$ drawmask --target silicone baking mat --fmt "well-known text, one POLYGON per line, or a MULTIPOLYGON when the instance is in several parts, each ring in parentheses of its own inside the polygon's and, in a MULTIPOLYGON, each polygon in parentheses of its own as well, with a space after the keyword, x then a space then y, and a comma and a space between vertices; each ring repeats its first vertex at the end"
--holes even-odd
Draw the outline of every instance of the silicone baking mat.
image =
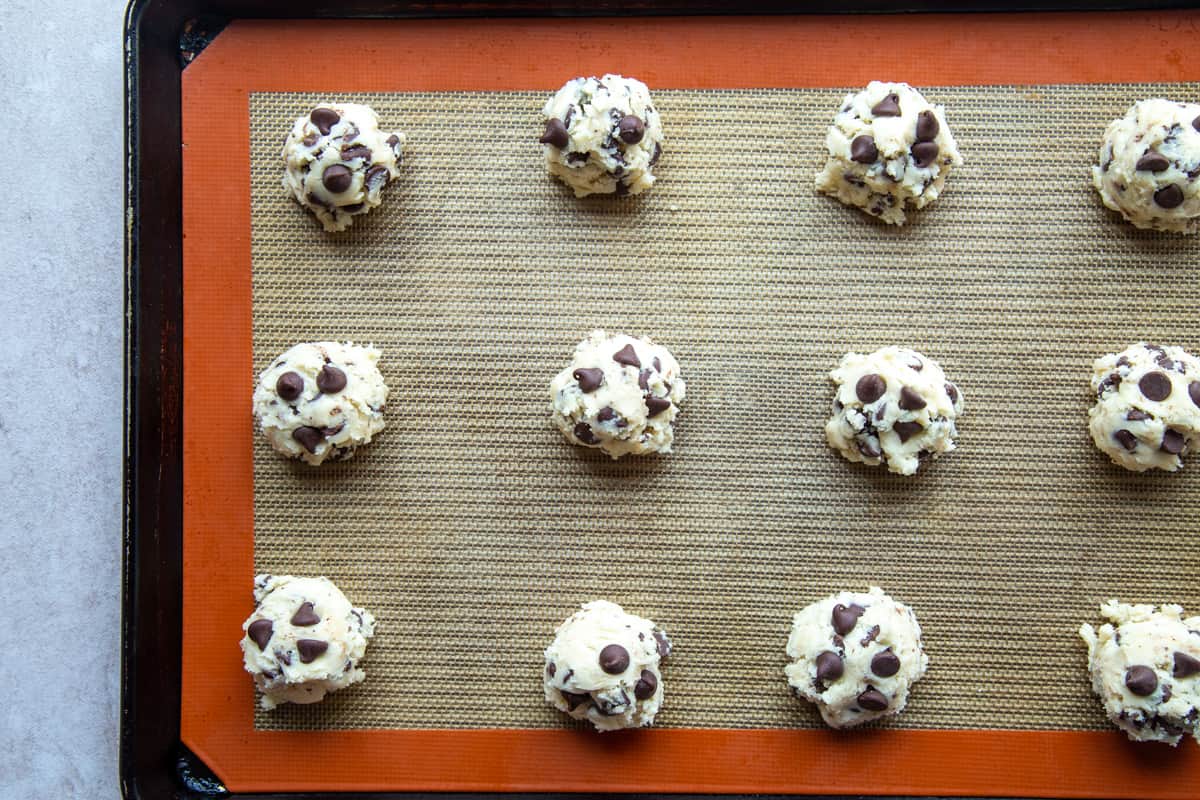
MULTIPOLYGON (((364 684, 313 706, 254 712, 248 678, 218 667, 244 740, 421 747, 405 733, 425 737, 426 761, 464 749, 502 759, 504 748, 568 748, 606 770, 654 746, 658 778, 629 784, 639 789, 1033 792, 1038 768, 1007 776, 984 754, 1061 746, 1069 759, 1105 758, 1120 788, 1150 759, 1164 773, 1197 776, 1195 754, 1135 751, 1111 731, 1089 689, 1077 628, 1107 596, 1199 606, 1195 475, 1130 475, 1110 465, 1090 444, 1085 425, 1091 359, 1143 338, 1200 349, 1198 240, 1133 230, 1100 206, 1087 174, 1105 124, 1142 96, 1196 97, 1198 75, 1134 74, 1118 85, 1078 71, 965 81, 966 62, 934 81, 911 65, 899 72, 944 106, 966 161, 940 201, 902 229, 888 228, 811 190, 827 124, 843 95, 875 76, 808 68, 707 76, 635 59, 593 68, 596 56, 574 56, 552 76, 506 77, 478 92, 458 84, 470 63, 438 76, 384 75, 281 81, 262 65, 260 34, 281 29, 311 49, 348 40, 355 25, 269 26, 232 28, 203 57, 233 65, 232 45, 247 47, 232 95, 245 119, 248 218, 223 231, 226 287, 211 294, 223 331, 196 326, 189 358, 236 342, 221 371, 246 379, 296 341, 332 338, 375 342, 390 389, 387 431, 352 461, 315 470, 274 457, 228 397, 188 392, 193 409, 217 401, 247 453, 220 453, 227 468, 251 485, 234 489, 240 524, 222 535, 244 555, 220 616, 235 627, 249 610, 250 546, 255 571, 328 575, 379 619, 364 684), (781 671, 791 613, 832 590, 880 585, 917 608, 932 663, 904 715, 848 737, 822 732, 816 713, 789 696, 781 671), (826 374, 845 350, 908 344, 939 360, 967 397, 958 450, 909 480, 843 462, 823 445, 830 395, 826 374), (591 327, 650 334, 674 350, 689 384, 673 456, 619 461, 568 446, 548 424, 548 381, 591 327), (657 730, 598 741, 543 704, 540 653, 563 616, 593 597, 611 598, 665 626, 676 642, 657 730), (649 81, 669 139, 656 186, 640 198, 576 198, 546 177, 537 140, 543 100, 566 76, 612 69, 649 81), (386 127, 408 134, 404 172, 381 209, 331 237, 282 193, 277 150, 292 120, 322 98, 371 103, 386 127), (939 762, 951 749, 981 755, 992 782, 943 764, 935 773, 811 785, 789 762, 860 757, 878 746, 939 762), (757 773, 683 776, 698 745, 757 764, 757 773)), ((499 773, 428 766, 422 776, 357 776, 385 788, 587 788, 511 754, 499 773)), ((377 43, 420 47, 416 30, 455 31, 458 48, 485 29, 462 23, 394 23, 377 43)), ((185 730, 190 685, 188 647, 210 631, 185 593, 185 730)), ((533 49, 551 37, 584 38, 546 25, 499 27, 533 49)), ((649 36, 707 36, 696 20, 644 21, 649 36)), ((764 49, 781 32, 745 19, 728 35, 764 49)), ((188 231, 205 230, 212 205, 187 204, 188 231)), ((796 42, 839 28, 787 20, 796 42)), ((211 707, 194 720, 192 741, 212 740, 211 707)), ((297 787, 354 788, 321 772, 297 787)), ((388 58, 416 64, 420 54, 400 48, 388 58)), ((189 190, 215 176, 185 173, 189 190)), ((1087 793, 1077 781, 1055 790, 1087 793)))

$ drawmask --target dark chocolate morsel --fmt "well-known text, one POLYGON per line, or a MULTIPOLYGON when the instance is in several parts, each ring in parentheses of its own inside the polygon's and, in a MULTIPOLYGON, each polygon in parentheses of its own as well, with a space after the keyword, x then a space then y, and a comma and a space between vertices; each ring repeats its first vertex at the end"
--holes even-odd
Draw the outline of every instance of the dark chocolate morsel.
POLYGON ((1129 431, 1124 429, 1120 429, 1114 432, 1113 437, 1124 449, 1130 452, 1134 451, 1137 446, 1137 438, 1129 431))
POLYGON ((546 667, 546 672, 548 676, 552 677, 556 674, 557 668, 555 662, 549 662, 546 667))
POLYGON ((328 135, 332 127, 340 121, 340 115, 332 109, 320 107, 313 110, 310 114, 310 120, 318 129, 322 135, 328 135))
POLYGON ((661 157, 662 151, 660 144, 656 143, 654 152, 649 162, 648 161, 648 166, 652 166, 656 165, 661 157))
POLYGON ((868 687, 865 691, 860 694, 857 699, 858 704, 864 709, 870 711, 882 711, 888 709, 888 701, 885 695, 873 687, 868 687))
POLYGON ((850 148, 851 152, 851 158, 854 162, 867 164, 875 162, 879 155, 878 150, 873 137, 869 135, 864 134, 856 137, 852 140, 850 148))
POLYGON ((601 422, 608 422, 617 418, 618 416, 617 412, 610 406, 606 406, 597 413, 597 419, 601 422))
POLYGON ((639 700, 646 700, 654 696, 657 689, 658 683, 657 679, 653 672, 647 670, 643 670, 634 688, 635 697, 639 700))
POLYGON ((831 620, 833 628, 838 635, 845 636, 855 627, 860 616, 865 612, 865 608, 857 604, 846 606, 842 604, 836 604, 832 611, 831 620))
POLYGON ((1144 697, 1153 694, 1158 685, 1158 680, 1154 670, 1150 667, 1142 665, 1136 665, 1128 668, 1125 674, 1125 685, 1133 694, 1144 697))
POLYGON ((627 649, 618 644, 609 644, 602 649, 599 654, 599 665, 604 672, 615 675, 623 673, 628 667, 630 663, 630 655, 627 649))
POLYGON ((1173 656, 1173 676, 1177 679, 1187 678, 1200 672, 1200 659, 1180 651, 1176 651, 1173 656))
POLYGON ((641 368, 641 363, 632 344, 627 344, 613 355, 613 360, 621 364, 637 368, 641 368))
POLYGON ((569 136, 568 131, 563 121, 557 118, 551 118, 546 121, 545 126, 545 130, 539 141, 540 143, 547 144, 559 149, 565 148, 569 142, 569 136))
POLYGON ((400 143, 400 139, 398 135, 393 134, 387 138, 386 143, 394 150, 400 143))
POLYGON ((871 110, 871 114, 876 117, 892 117, 901 116, 901 112, 898 95, 894 93, 890 93, 875 105, 871 110))
POLYGON ((1144 421, 1152 418, 1151 415, 1138 409, 1132 409, 1127 412, 1126 417, 1126 421, 1144 421))
POLYGON ((900 660, 892 650, 886 649, 878 653, 872 658, 871 665, 871 672, 878 676, 886 678, 895 675, 899 670, 901 665, 900 660))
POLYGON ((919 113, 916 126, 916 140, 919 142, 929 142, 934 140, 940 131, 940 126, 935 114, 932 110, 926 110, 919 113))
POLYGON ((310 133, 303 137, 302 142, 303 146, 311 147, 316 144, 320 137, 318 134, 310 133))
POLYGON ((300 443, 309 453, 315 453, 318 446, 326 438, 321 429, 310 426, 302 426, 293 431, 292 435, 293 439, 300 443))
POLYGON ((923 397, 916 391, 910 387, 905 386, 901 388, 899 399, 899 407, 904 410, 911 411, 916 411, 925 408, 927 404, 923 397))
POLYGON ((816 678, 824 682, 830 682, 839 679, 844 673, 844 663, 842 658, 839 654, 832 651, 823 651, 815 658, 816 678))
POLYGON ((1160 153, 1153 151, 1149 151, 1139 159, 1135 166, 1136 170, 1156 173, 1164 171, 1169 168, 1170 162, 1165 156, 1160 153))
POLYGON ((1188 387, 1188 393, 1193 404, 1200 407, 1200 381, 1192 381, 1188 387))
POLYGON ((923 427, 918 423, 913 421, 898 421, 893 425, 893 429, 899 437, 902 443, 907 441, 913 436, 919 434, 923 427))
POLYGON ((1139 388, 1142 394, 1149 399, 1157 402, 1165 400, 1171 394, 1171 383, 1169 377, 1161 372, 1151 372, 1144 375, 1139 382, 1139 388))
POLYGON ((574 426, 573 433, 576 438, 586 444, 593 445, 597 444, 599 440, 595 436, 591 428, 587 423, 579 422, 574 426))
POLYGON ((952 403, 957 403, 959 395, 957 388, 953 383, 946 383, 945 388, 946 392, 952 403))
POLYGON ((915 165, 920 168, 924 168, 935 162, 940 151, 938 145, 934 142, 917 142, 911 147, 911 152, 915 165))
POLYGON ((882 455, 881 450, 873 443, 869 441, 860 441, 858 444, 858 450, 864 457, 873 459, 878 458, 882 455))
POLYGON ((573 371, 573 376, 578 383, 581 391, 585 393, 590 393, 595 391, 602 385, 604 376, 602 368, 580 368, 573 371))
POLYGON ((652 634, 656 642, 656 649, 661 659, 669 658, 672 648, 670 640, 664 631, 658 630, 654 630, 652 634))
POLYGON ((270 620, 264 619, 259 619, 251 623, 248 627, 247 634, 252 641, 257 645, 260 651, 264 651, 273 634, 273 624, 270 620))
POLYGON ((1177 184, 1170 184, 1157 190, 1153 195, 1154 201, 1159 207, 1166 209, 1172 209, 1177 207, 1183 203, 1184 199, 1184 193, 1181 187, 1177 184))
POLYGON ((652 373, 647 369, 642 369, 639 374, 638 383, 640 388, 645 392, 649 390, 649 379, 652 373))
POLYGON ((299 374, 293 371, 289 371, 281 375, 278 379, 276 385, 276 391, 280 398, 289 402, 298 398, 302 392, 304 384, 303 379, 299 374))
POLYGON ((857 381, 855 389, 856 395, 860 401, 865 404, 871 403, 879 399, 883 395, 886 390, 886 383, 882 376, 872 373, 863 376, 857 381))
POLYGON ((349 189, 352 183, 352 171, 347 167, 340 164, 336 164, 330 166, 325 169, 322 175, 322 182, 326 189, 332 193, 337 194, 344 192, 349 189))
POLYGON ((364 159, 369 162, 372 157, 372 152, 369 147, 362 145, 356 145, 348 147, 344 147, 341 152, 341 160, 348 161, 358 158, 364 159))
POLYGON ((569 710, 574 710, 577 706, 591 701, 591 696, 586 693, 576 693, 561 689, 560 691, 564 700, 567 704, 569 710))
POLYGON ((327 651, 329 646, 328 642, 322 640, 308 639, 298 639, 296 643, 296 647, 301 663, 310 663, 327 651))
POLYGON ((1186 443, 1186 437, 1181 433, 1173 429, 1167 429, 1164 432, 1161 444, 1161 450, 1170 454, 1177 455, 1181 453, 1186 443))
POLYGON ((325 394, 332 394, 340 391, 345 388, 347 381, 347 376, 342 370, 330 364, 326 364, 317 376, 317 384, 320 391, 325 394))
POLYGON ((319 623, 321 618, 314 612, 314 606, 312 602, 303 602, 292 617, 290 621, 292 625, 299 627, 305 627, 315 625, 319 623))
POLYGON ((618 124, 618 137, 627 144, 635 144, 639 142, 643 139, 645 130, 645 125, 642 119, 634 115, 625 115, 620 120, 618 124))
POLYGON ((376 165, 369 168, 365 174, 364 181, 366 187, 368 191, 372 191, 378 187, 386 184, 389 177, 389 173, 387 167, 382 165, 376 165))
POLYGON ((1192 126, 1195 130, 1200 131, 1200 116, 1197 116, 1192 122, 1192 126))
POLYGON ((648 417, 654 417, 668 410, 671 406, 671 401, 666 398, 662 398, 648 394, 643 397, 648 410, 648 417))

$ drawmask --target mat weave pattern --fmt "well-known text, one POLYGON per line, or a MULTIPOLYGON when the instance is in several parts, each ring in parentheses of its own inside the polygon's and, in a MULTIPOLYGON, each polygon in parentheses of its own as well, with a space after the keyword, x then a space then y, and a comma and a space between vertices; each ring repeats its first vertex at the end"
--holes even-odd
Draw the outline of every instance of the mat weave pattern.
POLYGON ((280 148, 293 119, 324 97, 292 94, 251 95, 255 368, 298 341, 340 338, 377 344, 390 393, 386 431, 354 460, 317 469, 283 461, 255 439, 255 560, 259 571, 329 576, 379 619, 363 684, 317 705, 257 713, 260 729, 571 726, 541 700, 541 653, 557 623, 585 600, 606 597, 663 625, 674 637, 662 727, 813 727, 820 717, 786 691, 784 646, 794 610, 835 590, 879 585, 916 608, 932 664, 903 715, 883 725, 924 728, 1104 728, 1107 723, 1090 692, 1077 627, 1109 596, 1144 602, 1175 601, 1200 612, 1200 458, 1175 475, 1125 473, 1094 450, 1086 430, 1091 360, 1144 338, 1200 352, 1200 239, 1134 230, 1101 206, 1088 177, 1104 125, 1142 96, 1197 97, 1200 84, 1160 86, 934 88, 966 159, 942 198, 901 230, 887 227, 812 190, 826 128, 845 90, 655 91, 668 139, 656 186, 641 198, 576 198, 545 174, 539 145, 541 92, 352 95, 409 136, 403 172, 381 207, 344 234, 328 235, 282 191, 280 148), (909 345, 938 360, 966 396, 958 449, 910 480, 845 462, 825 447, 823 429, 832 393, 826 376, 843 351, 909 345), (567 445, 548 420, 548 382, 592 327, 653 336, 675 352, 688 383, 673 456, 621 459, 567 445))

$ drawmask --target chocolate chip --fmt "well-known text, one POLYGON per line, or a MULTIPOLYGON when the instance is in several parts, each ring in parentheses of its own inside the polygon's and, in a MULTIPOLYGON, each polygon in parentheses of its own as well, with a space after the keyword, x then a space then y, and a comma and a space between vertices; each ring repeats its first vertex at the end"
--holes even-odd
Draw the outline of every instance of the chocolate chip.
POLYGON ((391 149, 395 150, 400 143, 400 139, 398 135, 393 134, 386 139, 386 143, 391 149))
POLYGON ((660 158, 662 153, 662 149, 660 145, 656 142, 654 152, 648 164, 651 167, 657 164, 660 158))
POLYGON ((352 171, 347 167, 340 164, 336 164, 330 166, 325 169, 322 175, 322 182, 326 189, 335 194, 341 193, 350 188, 352 181, 352 171))
POLYGON ((898 421, 893 425, 893 429, 899 437, 901 442, 906 442, 913 436, 921 432, 922 427, 919 423, 910 421, 898 421))
POLYGON ((1170 167, 1170 161, 1160 153, 1153 151, 1148 151, 1145 155, 1140 158, 1136 164, 1136 170, 1156 173, 1164 171, 1170 167))
POLYGON ((1187 678, 1200 672, 1200 660, 1188 654, 1176 650, 1173 657, 1173 676, 1177 679, 1187 678))
POLYGON ((871 661, 871 672, 878 676, 886 678, 895 675, 899 670, 901 665, 900 660, 892 650, 888 649, 876 654, 871 661))
POLYGON ((880 632, 880 625, 873 625, 862 638, 860 641, 861 646, 865 647, 877 638, 880 632))
POLYGON ((1177 207, 1183 203, 1184 199, 1184 193, 1180 186, 1176 184, 1170 184, 1156 191, 1153 196, 1155 203, 1160 207, 1166 209, 1172 209, 1177 207))
POLYGON ((340 121, 340 115, 332 109, 321 107, 313 110, 310 114, 310 120, 318 129, 322 135, 328 135, 332 127, 340 121))
POLYGON ((364 206, 364 203, 353 204, 344 206, 337 206, 338 210, 352 214, 362 210, 364 206))
POLYGON ((1097 386, 1097 395, 1102 396, 1105 392, 1111 388, 1117 387, 1121 384, 1122 380, 1119 374, 1115 373, 1111 373, 1102 379, 1097 386))
POLYGON ((389 172, 386 166, 380 165, 376 165, 368 169, 364 177, 364 181, 368 191, 373 191, 386 183, 389 177, 389 172))
POLYGON ((317 133, 309 133, 302 139, 302 143, 304 146, 311 147, 319 141, 320 137, 317 133))
POLYGON ((564 700, 567 704, 569 710, 573 710, 578 706, 590 702, 591 696, 586 693, 576 693, 561 689, 560 691, 564 700))
POLYGON ((865 404, 871 403, 879 399, 883 395, 886 390, 886 383, 882 376, 872 373, 863 376, 857 381, 855 389, 856 395, 860 401, 865 404))
POLYGON ((1192 126, 1195 130, 1200 131, 1200 116, 1197 116, 1192 122, 1192 126))
POLYGON ((1161 372, 1151 372, 1144 375, 1139 382, 1139 388, 1142 394, 1149 399, 1157 402, 1165 400, 1171 393, 1171 383, 1169 377, 1161 372))
POLYGON ((933 163, 937 158, 940 151, 936 142, 916 142, 911 149, 911 154, 917 167, 922 168, 926 167, 933 163))
POLYGON ((600 651, 598 660, 601 668, 606 673, 615 675, 623 673, 628 667, 630 663, 630 653, 620 644, 609 644, 600 651))
POLYGON ((260 651, 264 651, 273 634, 273 624, 270 620, 264 619, 260 619, 253 622, 248 626, 247 633, 249 637, 258 647, 260 651))
POLYGON ((302 392, 304 384, 302 377, 297 373, 292 370, 281 375, 278 379, 276 385, 276 391, 280 398, 289 402, 298 398, 302 392))
POLYGON ((549 662, 546 667, 546 672, 548 676, 553 677, 556 673, 557 670, 555 662, 549 662))
POLYGON ((1186 437, 1181 433, 1172 429, 1168 429, 1164 432, 1161 444, 1161 450, 1170 454, 1177 455, 1181 453, 1186 443, 1186 437))
POLYGON ((873 137, 865 134, 854 138, 851 143, 851 158, 854 162, 867 164, 872 163, 878 158, 879 153, 873 137))
POLYGON ((555 118, 546 120, 544 134, 539 139, 539 143, 548 144, 561 150, 566 147, 569 142, 569 136, 567 128, 561 119, 555 118))
POLYGON ((588 153, 584 152, 569 152, 566 158, 569 163, 582 163, 587 161, 589 157, 588 153))
POLYGON ((865 608, 857 604, 846 606, 842 604, 836 604, 833 608, 831 618, 832 626, 838 635, 844 636, 854 629, 860 616, 865 612, 865 608))
POLYGON ((1152 694, 1158 686, 1158 680, 1153 669, 1143 665, 1135 665, 1127 669, 1125 675, 1125 685, 1133 694, 1144 697, 1152 694))
POLYGON ((1142 421, 1152 419, 1151 415, 1138 409, 1132 409, 1126 413, 1126 421, 1142 421))
POLYGON ((844 674, 844 662, 840 655, 831 651, 823 651, 815 658, 816 672, 816 678, 824 682, 836 681, 844 674))
POLYGON ((292 617, 290 621, 292 625, 299 627, 305 627, 315 625, 320 622, 320 617, 314 612, 314 606, 312 602, 303 602, 292 617))
POLYGON ((660 658, 664 659, 670 656, 672 646, 669 638, 662 630, 654 630, 652 634, 656 642, 656 648, 660 658))
POLYGON ((327 363, 318 374, 316 380, 318 388, 322 393, 331 394, 338 392, 345 388, 347 381, 347 376, 342 370, 327 363))
POLYGON ((613 360, 624 365, 640 368, 641 363, 632 344, 626 344, 623 348, 613 355, 613 360))
POLYGON ((925 142, 934 141, 940 130, 940 126, 935 114, 932 110, 926 110, 919 113, 916 126, 916 140, 919 142, 925 142))
POLYGON ((618 416, 617 412, 610 406, 606 406, 599 411, 597 415, 597 419, 602 422, 607 422, 616 419, 618 416))
POLYGON ((871 114, 875 117, 896 117, 901 115, 898 95, 894 93, 890 93, 875 105, 871 110, 871 114))
POLYGON ((644 369, 639 373, 638 383, 639 387, 645 392, 649 390, 649 379, 651 375, 650 370, 644 369))
POLYGON ((341 152, 341 159, 344 161, 349 161, 357 158, 361 158, 370 161, 372 157, 372 152, 369 147, 362 145, 355 145, 348 147, 344 147, 341 152))
POLYGON ((604 374, 602 369, 598 368, 579 368, 572 373, 580 388, 583 393, 590 393, 595 391, 602 385, 604 374))
POLYGON ((865 691, 860 694, 857 699, 859 706, 869 711, 882 711, 888 709, 888 702, 887 697, 873 687, 868 687, 865 691))
POLYGON ((1193 404, 1200 407, 1200 381, 1192 381, 1188 387, 1188 393, 1193 404))
POLYGON ((598 444, 599 440, 595 436, 591 428, 587 423, 579 422, 574 426, 573 433, 577 439, 586 444, 593 445, 598 444))
POLYGON ((870 440, 858 442, 858 450, 864 457, 872 459, 880 457, 882 453, 878 446, 870 440))
POLYGON ((273 654, 279 664, 290 666, 292 665, 292 659, 290 654, 287 650, 276 649, 273 654))
POLYGON ((296 643, 296 647, 301 663, 310 663, 328 650, 329 643, 325 641, 312 639, 298 639, 296 643))
POLYGON ((634 688, 634 695, 639 700, 646 700, 654 696, 658 685, 657 679, 653 672, 647 670, 643 670, 634 688))
POLYGON ((671 406, 671 401, 666 398, 657 397, 647 393, 644 398, 645 403, 648 410, 648 417, 654 417, 668 410, 671 406))
POLYGON ((645 130, 645 124, 642 119, 634 115, 625 115, 620 120, 618 124, 618 135, 621 140, 628 144, 635 144, 639 142, 643 139, 645 130))
POLYGON ((959 395, 958 391, 955 385, 951 383, 946 383, 945 388, 946 392, 952 403, 957 403, 959 395))
POLYGON ((1126 450, 1130 452, 1134 451, 1137 446, 1137 438, 1129 431, 1124 429, 1120 429, 1113 433, 1113 438, 1126 450))
POLYGON ((911 411, 916 411, 925 408, 927 404, 923 397, 919 393, 908 386, 901 387, 899 399, 899 407, 904 410, 911 411))
POLYGON ((662 371, 662 366, 659 357, 655 356, 652 360, 652 363, 654 370, 661 373, 662 371))
POLYGON ((325 438, 323 432, 318 428, 310 426, 302 426, 293 431, 292 435, 293 439, 300 443, 309 453, 315 453, 316 449, 325 438))

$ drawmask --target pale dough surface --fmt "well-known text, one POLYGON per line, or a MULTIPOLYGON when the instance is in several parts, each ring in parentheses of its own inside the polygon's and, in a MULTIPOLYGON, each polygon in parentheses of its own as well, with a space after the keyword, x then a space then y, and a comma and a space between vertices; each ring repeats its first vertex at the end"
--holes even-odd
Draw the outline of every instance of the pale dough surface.
POLYGON ((1137 227, 1187 234, 1200 233, 1200 104, 1175 102, 1158 98, 1136 102, 1124 116, 1111 122, 1106 130, 1093 172, 1093 182, 1105 205, 1137 227))
POLYGON ((1098 630, 1084 623, 1078 631, 1088 646, 1088 661, 1094 689, 1112 722, 1135 741, 1155 741, 1176 745, 1185 735, 1192 735, 1200 744, 1200 616, 1184 619, 1181 606, 1169 604, 1160 606, 1123 604, 1114 599, 1101 606, 1100 613, 1107 621, 1098 630))
POLYGON ((632 453, 670 452, 674 436, 673 424, 685 395, 686 387, 677 362, 667 349, 646 337, 638 338, 596 330, 577 346, 571 364, 557 375, 551 383, 552 416, 554 423, 569 441, 583 446, 602 449, 614 459, 632 453))
POLYGON ((952 169, 962 164, 962 159, 945 117, 944 107, 929 103, 921 93, 907 84, 873 81, 863 91, 846 96, 826 136, 828 160, 816 179, 816 188, 891 224, 904 225, 907 212, 927 206, 938 198, 952 169))
POLYGON ((254 411, 263 433, 275 450, 287 457, 300 459, 311 465, 351 458, 358 447, 368 443, 385 427, 384 412, 389 391, 376 365, 381 353, 372 346, 359 346, 352 343, 317 342, 297 344, 279 357, 260 374, 253 400, 254 411), (300 387, 294 398, 287 391, 287 386, 300 387))
POLYGON ((567 82, 545 105, 546 131, 542 138, 549 172, 572 188, 577 198, 597 193, 639 194, 649 188, 654 181, 653 169, 661 157, 664 138, 660 117, 646 85, 637 79, 606 73, 603 77, 579 77, 567 82), (622 130, 622 120, 628 117, 636 118, 642 125, 626 123, 626 129, 622 130))
POLYGON ((900 713, 905 708, 910 687, 925 674, 929 662, 922 645, 920 627, 911 608, 893 599, 877 587, 870 587, 867 593, 841 592, 809 605, 794 616, 786 653, 793 661, 784 668, 789 684, 798 696, 816 704, 825 722, 835 728, 852 727, 881 717, 900 713))
POLYGON ((298 118, 285 143, 282 154, 285 162, 284 186, 300 205, 313 213, 328 232, 342 231, 352 224, 354 217, 365 214, 382 203, 382 191, 388 182, 399 176, 404 139, 404 133, 381 131, 376 113, 368 106, 345 103, 328 103, 317 106, 308 115, 298 118))
POLYGON ((1143 471, 1156 468, 1174 472, 1183 466, 1182 457, 1195 449, 1200 439, 1200 361, 1178 347, 1138 343, 1117 354, 1107 355, 1095 360, 1091 384, 1097 398, 1089 413, 1089 429, 1096 446, 1117 464, 1131 471, 1143 471))
POLYGON ((670 642, 665 633, 649 620, 626 612, 617 604, 602 599, 585 604, 557 628, 554 640, 545 650, 544 691, 547 702, 576 719, 589 720, 600 732, 651 725, 663 702, 663 684, 659 663, 670 654, 670 642))
POLYGON ((825 425, 828 444, 850 461, 874 465, 884 464, 894 473, 910 475, 916 472, 921 462, 953 450, 957 419, 963 410, 963 395, 956 385, 949 381, 938 363, 914 350, 889 345, 865 356, 851 351, 829 375, 836 387, 832 416, 825 425))
POLYGON ((365 674, 360 665, 366 651, 367 641, 374 633, 374 617, 364 609, 353 607, 343 593, 327 578, 259 575, 255 580, 254 596, 258 606, 242 626, 245 633, 241 641, 245 669, 253 675, 256 685, 262 694, 262 706, 269 710, 285 702, 303 704, 319 702, 326 694, 365 680, 365 674))

